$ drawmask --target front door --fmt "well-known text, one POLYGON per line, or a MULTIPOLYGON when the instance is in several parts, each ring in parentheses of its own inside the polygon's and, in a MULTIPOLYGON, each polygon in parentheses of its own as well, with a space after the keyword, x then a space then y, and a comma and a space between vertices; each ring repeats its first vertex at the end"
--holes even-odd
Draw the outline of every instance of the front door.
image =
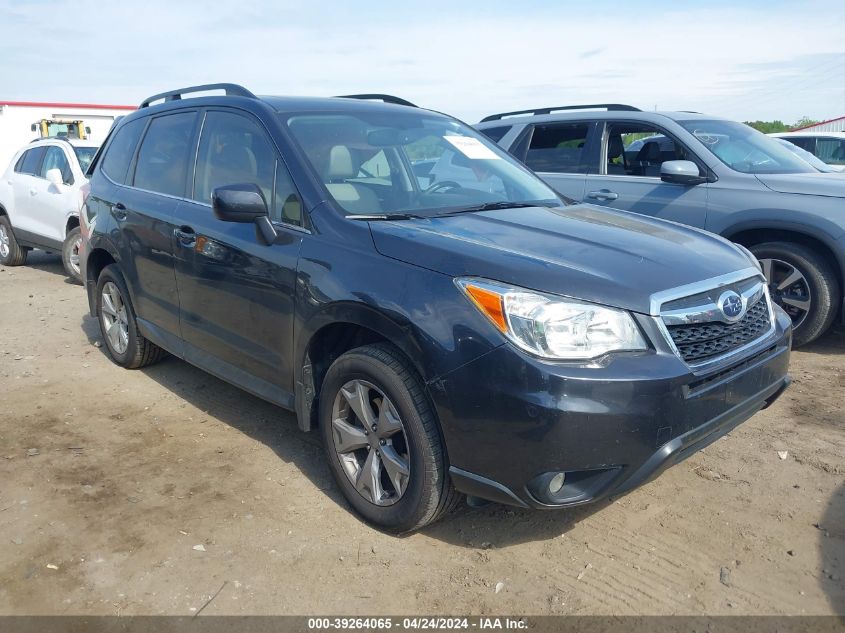
POLYGON ((199 143, 190 202, 184 202, 177 211, 178 222, 174 238, 182 336, 186 344, 186 359, 269 400, 288 406, 293 406, 293 369, 291 365, 296 271, 301 242, 308 234, 303 227, 303 215, 296 190, 266 131, 256 120, 243 114, 220 110, 206 112, 199 143), (279 234, 275 243, 267 245, 259 239, 255 225, 227 222, 216 219, 210 204, 213 190, 218 186, 247 183, 258 185, 263 193, 273 222, 279 234))
POLYGON ((708 192, 708 184, 690 186, 666 183, 660 179, 660 169, 663 162, 670 160, 698 160, 682 144, 662 130, 652 125, 639 122, 611 121, 606 124, 602 145, 602 162, 600 173, 587 175, 584 201, 614 208, 657 217, 703 228, 706 223, 708 192))

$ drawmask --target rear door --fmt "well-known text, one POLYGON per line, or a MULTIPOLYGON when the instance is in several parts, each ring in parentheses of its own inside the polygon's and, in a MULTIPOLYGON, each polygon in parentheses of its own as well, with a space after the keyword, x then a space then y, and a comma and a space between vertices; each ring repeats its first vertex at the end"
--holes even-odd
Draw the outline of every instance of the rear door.
POLYGON ((129 157, 124 186, 117 183, 106 205, 112 221, 120 229, 113 232, 119 239, 120 266, 129 286, 137 315, 143 331, 175 353, 181 353, 178 298, 173 261, 174 226, 173 221, 176 209, 186 195, 190 165, 198 118, 197 110, 187 110, 131 121, 118 131, 104 158, 102 169, 110 178, 119 178, 129 157), (139 145, 133 142, 142 131, 143 135, 139 145))
POLYGON ((670 160, 690 160, 697 163, 702 174, 707 168, 693 153, 665 130, 652 124, 638 121, 610 120, 605 123, 602 137, 601 168, 599 173, 586 175, 585 201, 614 208, 653 216, 703 228, 706 224, 708 184, 690 186, 666 183, 660 179, 660 169, 663 162, 670 160))
POLYGON ((515 155, 554 189, 565 196, 578 201, 583 200, 586 174, 598 172, 599 140, 595 132, 597 126, 595 122, 581 121, 538 124, 526 129, 524 134, 529 136, 516 141, 514 147, 515 155))
POLYGON ((195 174, 189 200, 179 207, 175 248, 176 274, 181 307, 181 332, 186 345, 186 359, 269 400, 292 407, 293 369, 291 365, 296 271, 300 244, 307 233, 299 196, 270 136, 258 120, 245 112, 210 108, 205 115, 196 155, 195 174), (232 184, 256 184, 261 189, 279 235, 273 244, 267 245, 258 239, 256 225, 221 221, 215 218, 211 206, 211 194, 215 188, 232 184))
MULTIPOLYGON (((11 219, 13 230, 37 235, 38 231, 37 215, 35 212, 40 185, 39 181, 41 164, 46 151, 45 146, 39 146, 25 151, 15 166, 11 185, 13 190, 14 202, 14 211, 11 219)), ((26 239, 25 235, 18 235, 19 239, 26 239)))

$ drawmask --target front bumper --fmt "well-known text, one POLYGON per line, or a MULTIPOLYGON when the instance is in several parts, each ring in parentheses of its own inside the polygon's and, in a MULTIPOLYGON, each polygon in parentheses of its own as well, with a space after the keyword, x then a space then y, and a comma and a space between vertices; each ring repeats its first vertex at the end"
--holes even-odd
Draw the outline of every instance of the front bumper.
POLYGON ((652 479, 666 469, 719 438, 774 401, 789 384, 788 368, 791 334, 789 317, 777 309, 775 331, 729 363, 694 372, 668 349, 612 356, 604 364, 591 366, 546 362, 527 356, 508 344, 432 382, 429 386, 446 441, 453 484, 466 494, 524 507, 551 508, 583 504, 628 491, 652 479), (564 486, 553 494, 548 485, 556 473, 565 473, 564 486))

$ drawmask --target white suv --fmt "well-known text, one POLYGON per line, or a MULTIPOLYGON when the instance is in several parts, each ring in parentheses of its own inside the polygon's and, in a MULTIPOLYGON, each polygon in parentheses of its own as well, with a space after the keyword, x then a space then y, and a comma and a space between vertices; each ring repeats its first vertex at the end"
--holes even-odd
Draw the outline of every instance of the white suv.
POLYGON ((81 281, 78 252, 81 241, 79 218, 83 197, 81 189, 87 182, 85 174, 98 146, 89 142, 56 137, 35 141, 18 151, 0 180, 0 264, 11 266, 24 265, 29 250, 36 248, 52 252, 61 252, 65 270, 71 278, 81 281))

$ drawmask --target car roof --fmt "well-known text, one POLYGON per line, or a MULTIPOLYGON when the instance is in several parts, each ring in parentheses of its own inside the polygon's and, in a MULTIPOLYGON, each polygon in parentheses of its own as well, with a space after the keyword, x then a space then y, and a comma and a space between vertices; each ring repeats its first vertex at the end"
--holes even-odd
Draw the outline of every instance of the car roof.
POLYGON ((566 121, 580 121, 586 119, 598 120, 619 119, 646 121, 654 121, 656 117, 674 120, 723 120, 722 118, 689 111, 650 111, 628 110, 596 110, 585 109, 581 110, 565 111, 535 115, 529 114, 512 116, 486 121, 475 125, 480 129, 523 123, 548 123, 566 121))
POLYGON ((67 143, 75 147, 85 147, 98 148, 100 144, 89 140, 74 139, 63 137, 48 137, 46 138, 40 138, 31 142, 27 147, 31 146, 50 145, 63 143, 67 143))

